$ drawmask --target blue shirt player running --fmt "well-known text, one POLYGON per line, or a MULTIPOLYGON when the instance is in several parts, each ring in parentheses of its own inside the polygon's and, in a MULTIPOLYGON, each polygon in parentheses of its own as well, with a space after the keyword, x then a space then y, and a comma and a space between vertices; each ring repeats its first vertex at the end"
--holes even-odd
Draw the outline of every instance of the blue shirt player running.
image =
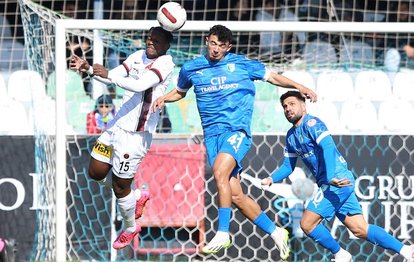
POLYGON ((315 102, 316 94, 311 90, 283 76, 269 70, 263 63, 229 52, 231 48, 232 32, 223 25, 214 25, 206 38, 207 54, 189 61, 182 66, 179 76, 177 87, 166 95, 156 100, 153 106, 153 110, 164 106, 164 102, 174 102, 183 98, 188 90, 193 86, 204 133, 204 141, 218 192, 218 232, 210 242, 201 250, 207 254, 216 253, 224 248, 228 248, 231 244, 229 229, 231 214, 231 206, 233 202, 245 216, 274 239, 282 259, 287 259, 290 252, 288 244, 288 233, 285 229, 277 227, 254 200, 244 194, 241 187, 239 174, 242 170, 242 161, 251 146, 251 133, 250 128, 254 102, 255 90, 254 80, 263 80, 279 86, 297 89, 305 96, 315 102))
POLYGON ((295 167, 298 156, 302 159, 313 175, 319 188, 313 199, 308 204, 300 222, 301 227, 306 235, 333 253, 336 261, 352 262, 352 255, 340 247, 327 229, 321 223, 323 219, 330 220, 336 215, 343 223, 356 237, 365 239, 374 244, 401 254, 407 261, 414 261, 414 246, 405 245, 389 234, 381 227, 367 223, 363 217, 361 207, 354 192, 354 176, 348 168, 347 163, 338 150, 334 141, 325 124, 319 119, 306 113, 305 99, 298 91, 288 91, 279 98, 284 110, 285 117, 294 126, 287 132, 284 163, 268 178, 262 180, 262 185, 269 185, 274 182, 281 181, 292 173, 295 167))

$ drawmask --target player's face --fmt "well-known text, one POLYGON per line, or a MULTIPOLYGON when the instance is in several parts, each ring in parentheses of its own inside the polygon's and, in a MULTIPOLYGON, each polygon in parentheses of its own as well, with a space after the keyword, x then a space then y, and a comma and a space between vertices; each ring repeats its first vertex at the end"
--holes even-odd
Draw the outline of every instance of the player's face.
POLYGON ((206 38, 207 50, 207 55, 209 60, 212 61, 219 61, 223 59, 226 54, 231 48, 232 45, 228 42, 224 43, 224 42, 219 41, 216 35, 210 35, 210 36, 206 38))
POLYGON ((300 124, 302 119, 306 113, 306 104, 302 101, 300 100, 295 97, 291 96, 292 97, 287 97, 283 102, 282 104, 284 111, 285 116, 287 120, 291 123, 296 126, 300 124))
POLYGON ((170 46, 168 42, 165 39, 164 35, 161 33, 156 31, 152 31, 148 36, 146 40, 146 53, 148 58, 153 59, 165 54, 167 50, 168 50, 170 46))

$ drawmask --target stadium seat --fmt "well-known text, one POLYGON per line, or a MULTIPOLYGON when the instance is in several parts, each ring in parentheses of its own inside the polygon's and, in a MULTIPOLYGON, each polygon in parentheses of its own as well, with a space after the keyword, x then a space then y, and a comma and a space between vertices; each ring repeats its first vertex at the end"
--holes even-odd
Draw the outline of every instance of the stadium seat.
POLYGON ((265 133, 282 134, 284 135, 291 126, 291 125, 286 119, 283 112, 283 109, 278 101, 260 101, 256 100, 254 105, 254 109, 253 113, 251 130, 255 133, 265 133))
POLYGON ((19 70, 13 72, 10 76, 8 82, 7 88, 9 97, 21 102, 31 102, 32 100, 41 99, 45 97, 46 95, 44 82, 41 76, 38 72, 29 70, 19 70))
POLYGON ((407 101, 407 100, 395 98, 390 98, 380 104, 378 111, 378 120, 379 124, 386 133, 410 134, 414 134, 414 122, 407 120, 407 116, 411 116, 414 115, 414 109, 410 102, 407 101))
POLYGON ((354 96, 354 91, 353 80, 350 74, 346 72, 338 71, 323 71, 318 75, 317 79, 316 90, 318 97, 322 100, 326 100, 336 102, 342 102, 351 98, 354 96))
POLYGON ((349 100, 348 100, 343 103, 340 115, 341 130, 346 134, 377 134, 383 131, 379 128, 377 112, 375 107, 373 103, 366 99, 354 98, 349 100))
POLYGON ((376 71, 362 71, 357 74, 355 80, 355 95, 363 99, 368 99, 372 101, 376 101, 380 102, 385 100, 392 96, 392 92, 391 83, 386 73, 382 71, 374 70, 376 71))
POLYGON ((33 135, 33 125, 30 124, 28 120, 28 115, 24 105, 20 102, 10 98, 6 98, 1 100, 0 107, 0 117, 4 123, 0 127, 0 135, 33 135))
POLYGON ((314 65, 314 64, 322 66, 324 65, 335 64, 337 63, 337 57, 336 52, 334 48, 330 43, 323 41, 313 41, 306 43, 303 54, 303 58, 306 62, 306 64, 310 65, 314 65))
POLYGON ((334 103, 334 102, 327 100, 322 100, 315 103, 308 103, 307 106, 307 112, 311 115, 313 115, 317 117, 323 121, 326 125, 332 134, 336 134, 341 133, 341 127, 339 119, 339 113, 337 107, 334 103))
POLYGON ((262 81, 255 81, 256 91, 256 93, 255 98, 260 101, 277 101, 278 99, 278 89, 270 83, 262 81))
POLYGON ((71 100, 66 102, 67 123, 72 126, 76 134, 86 134, 86 122, 87 114, 93 110, 95 106, 95 100, 88 97, 82 97, 84 98, 79 98, 75 100, 71 100))
POLYGON ((15 40, 12 34, 11 27, 6 17, 1 15, 0 16, 0 69, 5 70, 15 70, 26 69, 27 65, 26 50, 24 45, 20 42, 15 40))
POLYGON ((393 83, 393 93, 394 97, 414 102, 414 72, 398 72, 395 76, 393 83))
POLYGON ((187 110, 187 115, 186 119, 185 124, 190 129, 192 133, 200 133, 204 132, 202 130, 201 121, 197 107, 197 105, 195 101, 193 101, 188 105, 187 110))
POLYGON ((166 105, 168 112, 169 118, 171 122, 171 132, 174 133, 185 133, 187 130, 185 125, 184 124, 184 118, 180 107, 178 103, 167 103, 166 105))
MULTIPOLYGON (((314 90, 316 89, 315 82, 313 77, 309 72, 305 71, 286 71, 281 74, 288 78, 311 89, 314 90)), ((279 88, 278 90, 278 94, 280 95, 288 91, 290 89, 283 88, 279 88)))
POLYGON ((4 99, 8 98, 8 94, 6 81, 5 80, 2 74, 0 74, 0 100, 4 100, 4 99))
MULTIPOLYGON (((83 99, 88 96, 87 95, 84 89, 84 85, 81 76, 77 73, 71 70, 66 70, 65 80, 66 86, 65 84, 66 90, 66 100, 69 101, 74 100, 79 98, 83 99)), ((56 72, 52 72, 49 76, 47 80, 47 95, 54 99, 56 98, 56 72)))
POLYGON ((353 40, 351 41, 347 40, 341 44, 339 55, 339 61, 341 64, 361 66, 367 65, 371 66, 375 65, 375 58, 374 53, 372 47, 368 44, 364 42, 357 40, 353 40))

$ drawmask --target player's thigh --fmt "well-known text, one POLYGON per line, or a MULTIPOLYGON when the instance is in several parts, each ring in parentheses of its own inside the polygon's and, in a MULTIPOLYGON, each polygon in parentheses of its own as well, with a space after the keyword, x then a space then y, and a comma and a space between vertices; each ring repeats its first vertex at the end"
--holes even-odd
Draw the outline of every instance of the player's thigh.
POLYGON ((322 220, 323 219, 321 215, 310 210, 306 209, 304 212, 300 221, 300 225, 303 230, 306 234, 309 234, 322 220))
POLYGON ((148 132, 130 132, 123 130, 118 130, 117 135, 112 138, 113 149, 114 147, 112 158, 112 171, 114 175, 120 178, 125 179, 130 179, 134 177, 143 159, 147 154, 151 145, 152 139, 152 134, 148 132))
POLYGON ((323 218, 323 219, 330 220, 335 216, 335 211, 336 209, 334 205, 335 200, 333 201, 334 197, 328 192, 327 191, 329 187, 330 186, 324 185, 323 186, 319 188, 317 192, 313 197, 306 205, 305 209, 317 214, 323 218))
POLYGON ((89 164, 89 166, 88 173, 91 178, 95 180, 100 180, 104 179, 112 167, 111 165, 105 162, 99 161, 92 157, 91 158, 89 164))
POLYGON ((91 154, 90 152, 91 158, 89 164, 89 168, 88 172, 90 177, 96 180, 103 180, 110 170, 112 166, 112 162, 113 148, 110 142, 111 131, 107 131, 102 133, 100 137, 96 140, 95 144, 92 149, 91 154))
POLYGON ((366 238, 368 227, 368 225, 362 214, 362 209, 358 200, 354 192, 350 195, 338 210, 336 215, 351 232, 358 237, 366 238))
POLYGON ((367 238, 368 230, 368 224, 362 214, 358 214, 354 215, 347 215, 343 222, 343 223, 356 237, 365 239, 367 238))

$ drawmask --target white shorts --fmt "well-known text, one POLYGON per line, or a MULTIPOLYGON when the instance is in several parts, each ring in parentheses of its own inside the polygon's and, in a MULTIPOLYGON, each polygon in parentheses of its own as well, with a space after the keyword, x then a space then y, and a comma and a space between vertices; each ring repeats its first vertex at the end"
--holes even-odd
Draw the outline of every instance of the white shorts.
POLYGON ((103 132, 96 142, 92 150, 91 155, 96 160, 112 165, 112 171, 115 176, 122 178, 133 178, 135 175, 142 160, 148 152, 152 141, 152 134, 149 132, 130 132, 124 130, 115 125, 103 132))

